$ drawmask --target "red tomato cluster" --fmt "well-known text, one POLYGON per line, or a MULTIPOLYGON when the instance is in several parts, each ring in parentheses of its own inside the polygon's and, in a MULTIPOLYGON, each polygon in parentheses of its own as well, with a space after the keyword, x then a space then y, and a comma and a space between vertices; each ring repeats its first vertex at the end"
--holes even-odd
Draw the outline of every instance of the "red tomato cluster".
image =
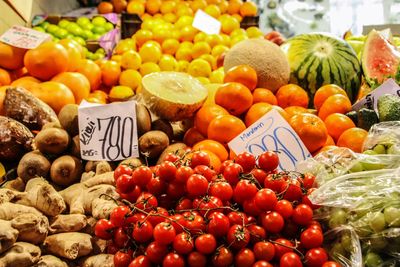
POLYGON ((222 163, 219 174, 209 167, 210 160, 207 154, 196 150, 188 161, 173 154, 168 155, 165 161, 154 167, 141 166, 133 170, 128 166, 119 165, 114 174, 118 191, 123 199, 120 206, 112 211, 109 220, 103 219, 98 221, 95 227, 95 234, 102 239, 110 240, 107 253, 115 254, 114 263, 116 267, 156 266, 171 267, 189 266, 193 267, 208 266, 223 267, 227 266, 250 267, 278 266, 287 267, 307 266, 314 267, 336 267, 341 265, 332 261, 328 261, 328 255, 322 247, 323 233, 320 224, 313 220, 313 206, 306 195, 312 190, 315 178, 313 175, 277 171, 279 160, 275 152, 265 152, 257 159, 249 153, 239 154, 234 161, 228 160, 222 163))

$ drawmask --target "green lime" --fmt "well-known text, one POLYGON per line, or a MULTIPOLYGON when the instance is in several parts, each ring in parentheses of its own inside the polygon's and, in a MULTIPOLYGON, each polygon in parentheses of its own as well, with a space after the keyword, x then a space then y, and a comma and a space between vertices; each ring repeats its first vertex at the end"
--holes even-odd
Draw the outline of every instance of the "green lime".
POLYGON ((93 53, 89 51, 87 51, 86 54, 86 58, 89 59, 93 60, 94 56, 94 53, 93 53))
POLYGON ((90 19, 86 17, 82 17, 78 18, 76 22, 77 22, 78 25, 82 27, 87 24, 90 24, 90 19))
POLYGON ((59 21, 58 25, 61 29, 62 28, 66 29, 67 27, 71 22, 65 19, 63 19, 59 21))
POLYGON ((69 33, 65 38, 68 39, 73 39, 74 37, 74 35, 69 33))
POLYGON ((72 39, 79 43, 80 45, 84 46, 86 45, 86 41, 81 37, 77 36, 74 36, 72 39))
POLYGON ((93 38, 93 33, 89 30, 83 30, 83 34, 82 37, 87 40, 89 39, 89 40, 93 38))
POLYGON ((99 34, 93 34, 93 40, 97 40, 100 39, 101 35, 99 34))
POLYGON ((33 27, 32 29, 40 32, 46 32, 45 29, 39 26, 35 26, 37 27, 33 27))
POLYGON ((105 29, 105 28, 97 26, 95 26, 92 31, 93 33, 101 35, 107 32, 105 29))
POLYGON ((87 47, 83 46, 82 49, 82 50, 85 55, 88 51, 87 47))
POLYGON ((92 60, 96 60, 104 58, 104 54, 96 53, 94 53, 93 56, 92 60))
POLYGON ((42 23, 37 26, 39 26, 46 30, 47 28, 50 24, 49 22, 46 21, 42 22, 42 23))
POLYGON ((96 16, 98 17, 94 17, 92 20, 92 24, 95 26, 104 26, 107 22, 107 21, 104 17, 100 16, 96 16))
POLYGON ((67 37, 69 33, 68 32, 66 29, 60 28, 53 34, 57 37, 61 39, 63 39, 67 37))
POLYGON ((49 33, 53 34, 58 31, 59 27, 57 25, 51 24, 49 26, 48 24, 46 31, 49 33))
POLYGON ((107 32, 113 29, 114 29, 114 25, 112 23, 108 22, 104 25, 104 29, 105 28, 107 32))
POLYGON ((103 54, 104 55, 105 54, 105 50, 103 48, 99 48, 94 52, 97 54, 103 54))
POLYGON ((86 30, 90 30, 90 32, 93 28, 95 26, 91 23, 87 24, 86 24, 82 26, 81 25, 82 29, 86 30))
POLYGON ((51 39, 55 42, 61 41, 60 40, 60 39, 56 37, 54 37, 51 39))

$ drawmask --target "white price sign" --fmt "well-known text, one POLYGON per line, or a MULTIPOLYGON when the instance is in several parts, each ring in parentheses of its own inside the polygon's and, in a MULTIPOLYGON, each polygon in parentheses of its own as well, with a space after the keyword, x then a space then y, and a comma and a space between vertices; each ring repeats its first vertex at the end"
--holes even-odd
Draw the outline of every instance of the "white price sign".
POLYGON ((37 47, 45 41, 51 40, 51 36, 49 34, 38 31, 28 28, 20 26, 13 26, 0 36, 0 41, 13 46, 26 49, 33 49, 37 47))
POLYGON ((103 105, 94 104, 83 101, 79 107, 78 112, 79 130, 81 153, 81 157, 86 160, 97 160, 116 161, 125 159, 131 157, 139 157, 136 116, 136 101, 121 102, 103 105))
POLYGON ((252 155, 257 156, 266 151, 274 151, 278 153, 280 163, 279 164, 279 169, 289 171, 296 170, 296 164, 299 162, 311 157, 311 155, 295 131, 277 111, 273 110, 263 116, 235 138, 227 144, 236 154, 247 152, 254 154, 252 155))
POLYGON ((221 22, 203 11, 199 9, 196 13, 192 24, 193 27, 207 34, 219 34, 220 32, 221 26, 221 22))
POLYGON ((378 100, 382 95, 389 94, 396 95, 400 96, 400 88, 398 84, 392 79, 388 79, 382 84, 369 94, 364 97, 355 103, 352 107, 352 109, 357 111, 362 108, 375 109, 373 110, 377 111, 377 106, 378 100))

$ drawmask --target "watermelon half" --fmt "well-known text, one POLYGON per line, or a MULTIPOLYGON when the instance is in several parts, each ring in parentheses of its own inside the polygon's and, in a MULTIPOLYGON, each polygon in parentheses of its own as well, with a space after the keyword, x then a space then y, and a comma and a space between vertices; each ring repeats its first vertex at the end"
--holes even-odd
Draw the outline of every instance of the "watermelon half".
POLYGON ((364 75, 369 85, 373 87, 376 87, 389 78, 394 78, 398 72, 400 61, 400 53, 395 46, 390 43, 388 39, 386 39, 382 33, 375 30, 372 30, 368 35, 365 42, 361 60, 362 60, 362 67, 364 75))
POLYGON ((356 54, 351 46, 345 40, 321 33, 311 33, 298 35, 290 39, 281 47, 286 54, 290 65, 291 71, 290 82, 297 84, 309 92, 310 103, 313 103, 313 97, 317 89, 326 84, 336 84, 345 90, 352 101, 356 98, 360 86, 361 78, 361 66, 356 54))

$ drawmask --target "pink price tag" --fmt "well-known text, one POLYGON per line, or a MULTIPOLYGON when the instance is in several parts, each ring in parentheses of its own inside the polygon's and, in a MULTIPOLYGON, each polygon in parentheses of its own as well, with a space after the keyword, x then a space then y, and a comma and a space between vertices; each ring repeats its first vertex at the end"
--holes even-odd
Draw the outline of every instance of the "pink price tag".
POLYGON ((106 51, 107 57, 110 57, 114 48, 119 41, 120 39, 120 33, 119 29, 114 29, 105 34, 100 37, 99 41, 99 45, 106 51))
POLYGON ((102 16, 107 19, 107 20, 115 25, 118 23, 118 15, 115 13, 106 13, 108 14, 103 14, 102 16))
POLYGON ((2 35, 0 37, 0 41, 13 46, 26 49, 33 49, 37 47, 42 43, 48 40, 51 40, 51 36, 49 34, 41 32, 28 28, 20 26, 13 26, 2 35))

